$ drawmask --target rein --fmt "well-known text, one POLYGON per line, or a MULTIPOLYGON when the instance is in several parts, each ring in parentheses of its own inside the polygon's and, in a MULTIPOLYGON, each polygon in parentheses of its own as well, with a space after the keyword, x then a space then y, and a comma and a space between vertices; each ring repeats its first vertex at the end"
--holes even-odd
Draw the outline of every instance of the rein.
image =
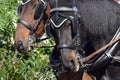
POLYGON ((40 46, 33 44, 31 44, 32 47, 37 48, 51 48, 56 46, 52 45, 54 46, 40 46))
POLYGON ((90 55, 82 59, 81 60, 82 64, 83 62, 83 66, 82 66, 85 70, 90 71, 97 69, 104 66, 108 64, 112 61, 112 59, 118 62, 120 61, 120 56, 115 56, 115 55, 117 52, 119 48, 120 40, 120 27, 119 27, 112 40, 107 44, 101 48, 94 52, 90 55), (98 54, 103 54, 97 58, 98 59, 89 63, 88 61, 92 60, 93 59, 97 57, 94 57, 98 54), (105 52, 102 52, 103 51, 105 52))
POLYGON ((98 54, 101 54, 99 53, 111 46, 115 43, 120 40, 120 37, 117 38, 111 41, 107 44, 99 49, 88 56, 82 59, 82 60, 80 61, 84 63, 88 61, 98 54))

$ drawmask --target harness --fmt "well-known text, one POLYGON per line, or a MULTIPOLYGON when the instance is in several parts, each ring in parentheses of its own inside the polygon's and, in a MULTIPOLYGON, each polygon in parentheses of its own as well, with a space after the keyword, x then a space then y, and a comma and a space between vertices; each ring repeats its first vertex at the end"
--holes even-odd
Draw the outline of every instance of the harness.
MULTIPOLYGON (((77 54, 79 58, 79 53, 84 53, 84 51, 79 48, 81 47, 80 34, 79 27, 81 27, 82 23, 80 15, 79 16, 78 11, 76 5, 75 0, 71 0, 73 4, 73 7, 72 8, 68 7, 58 7, 57 5, 57 1, 59 0, 51 0, 53 1, 52 4, 54 1, 55 7, 50 10, 51 14, 58 13, 56 14, 64 19, 58 24, 56 24, 56 23, 52 18, 50 19, 51 23, 51 24, 48 25, 48 23, 45 27, 46 32, 47 34, 52 33, 51 30, 51 28, 58 29, 62 26, 62 24, 68 20, 70 20, 72 24, 72 27, 73 33, 76 33, 76 41, 77 45, 70 45, 66 44, 62 45, 50 46, 48 47, 54 47, 54 48, 51 54, 50 55, 50 65, 53 69, 54 75, 55 73, 57 80, 59 75, 59 74, 63 73, 67 71, 63 64, 63 63, 60 58, 60 53, 59 49, 64 49, 64 48, 76 50, 78 54, 77 54), (72 16, 66 16, 58 12, 73 12, 75 16, 74 17, 72 16), (57 53, 59 54, 56 54, 57 53)), ((119 56, 115 56, 116 53, 119 48, 120 41, 119 36, 120 38, 120 26, 119 28, 111 41, 116 40, 114 39, 118 39, 119 40, 117 40, 113 43, 105 48, 104 52, 101 53, 101 50, 99 53, 100 54, 102 55, 98 57, 96 61, 92 61, 89 63, 88 61, 92 58, 97 58, 95 57, 94 57, 98 52, 93 56, 90 58, 89 56, 82 59, 80 59, 80 63, 83 69, 89 71, 91 71, 99 68, 105 66, 105 65, 110 63, 112 59, 117 60, 115 61, 120 61, 120 60, 119 56)), ((30 30, 30 34, 29 32, 30 37, 31 39, 31 37, 35 32, 38 28, 42 19, 43 19, 44 13, 45 10, 47 5, 46 6, 47 2, 48 1, 41 0, 43 3, 45 7, 43 11, 40 16, 35 23, 35 25, 33 27, 28 23, 23 20, 24 19, 19 19, 18 22, 22 24, 28 29, 30 30)), ((23 5, 27 4, 30 0, 27 0, 29 1, 21 4, 23 5)), ((94 54, 93 52, 90 56, 94 54)), ((51 36, 55 37, 54 35, 51 36)))
POLYGON ((81 62, 85 63, 84 67, 83 68, 88 71, 90 71, 95 70, 104 66, 108 64, 113 60, 117 61, 118 63, 120 60, 120 56, 115 56, 115 55, 119 49, 120 45, 119 47, 120 43, 120 26, 112 39, 111 42, 106 45, 95 52, 88 56, 82 59, 81 62), (97 57, 94 56, 97 54, 102 54, 102 55, 98 57, 96 61, 93 61, 89 63, 90 59, 93 58, 93 59, 97 57), (105 52, 102 52, 103 51, 105 52))
MULTIPOLYGON (((120 40, 120 26, 119 28, 111 41, 113 43, 107 45, 109 46, 105 47, 107 48, 101 49, 101 51, 92 53, 93 54, 89 55, 93 57, 89 58, 91 57, 88 56, 80 60, 80 63, 82 67, 85 71, 91 71, 102 67, 110 63, 112 59, 116 61, 120 61, 120 57, 119 56, 115 56, 115 55, 117 52, 119 48, 120 40), (95 57, 96 54, 100 54, 99 58, 97 55, 97 61, 96 59, 94 62, 94 60, 96 57, 95 57), (92 60, 89 59, 93 58, 92 60), (96 53, 95 55, 94 54, 95 53, 96 53), (91 55, 93 55, 95 56, 93 56, 91 55)), ((56 58, 55 56, 57 51, 58 54, 60 52, 56 50, 58 49, 62 49, 66 48, 71 49, 75 48, 77 52, 79 50, 81 42, 80 43, 79 39, 80 41, 79 34, 77 34, 77 44, 78 44, 77 46, 71 45, 66 45, 68 44, 62 45, 57 45, 54 49, 50 56, 50 61, 53 68, 54 70, 55 68, 55 72, 54 72, 57 77, 58 77, 58 75, 64 72, 66 72, 66 70, 63 65, 61 59, 60 61, 59 57, 56 58)), ((72 21, 70 22, 75 22, 71 20, 75 19, 73 18, 75 17, 67 17, 62 14, 58 13, 61 12, 75 12, 75 14, 77 13, 78 15, 77 11, 77 7, 75 6, 72 7, 74 8, 64 7, 59 7, 56 5, 56 7, 52 9, 51 8, 51 13, 55 13, 56 12, 58 16, 65 18, 60 22, 62 23, 56 24, 56 22, 54 22, 52 18, 50 20, 52 24, 55 27, 53 28, 59 29, 63 23, 67 21, 68 20, 72 21)), ((78 19, 76 20, 75 20, 76 22, 80 20, 80 16, 76 15, 78 16, 74 16, 78 19)), ((71 26, 75 28, 75 26, 79 27, 77 26, 82 23, 78 23, 78 24, 71 26)), ((78 28, 76 29, 72 29, 77 31, 77 33, 79 33, 79 29, 78 28)), ((56 4, 57 3, 57 0, 56 0, 56 4)), ((74 5, 74 2, 73 3, 74 5)))

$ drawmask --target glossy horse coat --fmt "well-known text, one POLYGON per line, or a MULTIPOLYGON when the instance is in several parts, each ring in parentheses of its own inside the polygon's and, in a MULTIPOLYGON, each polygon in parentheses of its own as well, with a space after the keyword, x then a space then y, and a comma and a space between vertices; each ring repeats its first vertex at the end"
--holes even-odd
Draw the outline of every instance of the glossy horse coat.
MULTIPOLYGON (((88 0, 84 1, 86 0, 81 0, 78 2, 79 8, 79 12, 81 15, 81 19, 83 20, 84 26, 86 30, 87 34, 87 39, 89 43, 93 48, 95 50, 99 49, 100 48, 104 45, 108 43, 113 37, 120 25, 120 5, 112 0, 90 0, 90 1, 88 0)), ((120 74, 119 72, 120 68, 118 66, 120 63, 115 61, 113 61, 109 63, 104 66, 99 68, 94 71, 92 71, 92 73, 96 78, 98 80, 119 80, 120 78, 120 74)), ((115 54, 118 55, 120 54, 120 50, 118 47, 118 52, 115 54)))
MULTIPOLYGON (((87 47, 83 47, 86 52, 88 49, 88 54, 89 54, 97 50, 109 42, 113 37, 120 25, 120 5, 114 1, 112 0, 78 0, 78 2, 76 3, 78 10, 79 13, 81 17, 81 19, 83 23, 82 27, 80 29, 84 32, 79 31, 81 32, 80 39, 84 39, 80 41, 82 42, 80 43, 84 43, 84 40, 87 40, 87 44, 91 47, 85 46, 87 47), (83 36, 82 34, 83 33, 83 36), (92 52, 89 52, 90 51, 92 52)), ((120 79, 120 75, 119 70, 120 70, 119 65, 120 63, 115 61, 111 61, 113 62, 110 62, 104 66, 96 68, 98 69, 91 71, 90 70, 90 74, 94 76, 97 80, 116 80, 120 79)), ((72 23, 70 21, 66 21, 62 26, 56 29, 57 34, 59 43, 59 45, 73 44, 74 46, 73 40, 74 42, 74 39, 71 34, 72 32, 71 28, 72 28, 70 24, 72 23)), ((68 48, 61 48, 61 56, 64 66, 71 70, 72 71, 77 71, 77 67, 75 67, 79 64, 76 62, 78 62, 77 58, 76 51, 68 48)), ((59 4, 57 5, 58 7, 63 6, 72 7, 70 1, 66 0, 65 3, 61 3, 64 1, 58 1, 59 4)), ((66 16, 67 13, 67 16, 73 14, 66 11, 66 13, 61 13, 66 16)), ((116 55, 120 55, 120 51, 118 48, 118 53, 117 51, 116 55)), ((88 55, 86 54, 85 54, 86 56, 88 55)), ((60 17, 56 17, 58 18, 60 17)), ((61 19, 57 19, 59 20, 61 19)), ((79 67, 80 69, 80 66, 79 67)))

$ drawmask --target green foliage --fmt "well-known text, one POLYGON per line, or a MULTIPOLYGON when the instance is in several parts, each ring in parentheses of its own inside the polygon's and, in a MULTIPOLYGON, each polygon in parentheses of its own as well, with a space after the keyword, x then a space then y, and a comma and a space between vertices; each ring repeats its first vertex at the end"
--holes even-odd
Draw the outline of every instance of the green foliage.
MULTIPOLYGON (((51 50, 52 49, 35 49, 30 52, 26 55, 22 54, 17 54, 19 53, 15 52, 14 41, 14 34, 17 18, 18 20, 18 16, 16 10, 18 5, 20 1, 21 0, 0 0, 0 80, 43 80, 50 79, 55 80, 55 79, 51 70, 48 71, 43 68, 47 68, 45 67, 49 65, 49 54, 51 50)), ((53 44, 53 42, 52 40, 48 42, 47 45, 53 44)), ((39 45, 45 45, 45 43, 44 42, 39 45)))
POLYGON ((11 43, 13 39, 11 38, 13 37, 14 29, 14 27, 15 29, 14 24, 17 18, 15 15, 16 15, 16 7, 18 4, 17 0, 10 0, 12 1, 8 0, 1 0, 0 3, 0 47, 8 48, 11 46, 9 44, 11 43))

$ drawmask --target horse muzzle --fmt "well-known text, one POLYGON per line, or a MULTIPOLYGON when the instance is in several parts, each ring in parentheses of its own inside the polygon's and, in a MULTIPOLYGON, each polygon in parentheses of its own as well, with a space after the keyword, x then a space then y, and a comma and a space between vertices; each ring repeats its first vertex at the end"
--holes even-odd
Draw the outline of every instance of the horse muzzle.
POLYGON ((16 48, 19 53, 27 53, 27 52, 32 50, 33 48, 32 44, 33 45, 35 43, 35 39, 33 37, 29 36, 27 40, 21 41, 23 40, 19 40, 16 42, 15 43, 16 48))
POLYGON ((65 67, 68 71, 77 72, 79 71, 80 67, 80 63, 77 55, 75 51, 73 49, 71 52, 64 55, 62 55, 62 60, 65 67))

